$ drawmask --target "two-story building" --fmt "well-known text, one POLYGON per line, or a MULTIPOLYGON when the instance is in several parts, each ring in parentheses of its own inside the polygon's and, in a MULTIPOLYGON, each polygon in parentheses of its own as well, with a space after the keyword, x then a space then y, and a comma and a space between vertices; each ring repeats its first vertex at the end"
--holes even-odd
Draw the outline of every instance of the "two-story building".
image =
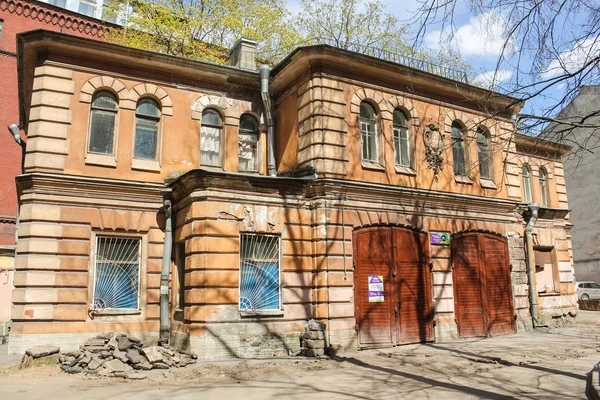
POLYGON ((568 324, 576 314, 564 180, 560 158, 569 148, 516 134, 511 117, 520 108, 520 101, 469 84, 385 60, 324 45, 298 48, 276 67, 255 69, 252 42, 241 40, 232 50, 232 66, 223 66, 37 30, 19 36, 21 122, 29 137, 24 174, 18 178, 21 216, 17 249, 11 352, 42 342, 73 348, 95 332, 122 331, 157 340, 162 315, 173 344, 192 348, 202 358, 263 356, 297 351, 305 322, 312 317, 326 324, 326 342, 354 349, 510 333, 534 326, 568 324), (161 314, 160 298, 169 300, 161 314), (542 203, 539 212, 528 203, 542 203))

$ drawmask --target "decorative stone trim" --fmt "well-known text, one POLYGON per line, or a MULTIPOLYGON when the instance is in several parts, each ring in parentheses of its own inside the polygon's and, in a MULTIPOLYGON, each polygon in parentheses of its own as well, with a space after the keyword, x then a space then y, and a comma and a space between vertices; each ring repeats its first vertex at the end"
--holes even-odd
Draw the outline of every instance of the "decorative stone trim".
POLYGON ((191 108, 191 118, 194 120, 201 120, 204 108, 209 107, 213 107, 219 109, 224 115, 226 124, 231 125, 238 125, 240 116, 245 113, 251 113, 255 115, 252 111, 252 106, 251 102, 231 99, 223 96, 211 95, 201 95, 193 104, 191 108))
POLYGON ((351 102, 350 109, 352 113, 359 115, 360 113, 360 105, 362 101, 366 100, 371 102, 377 109, 378 114, 385 120, 392 120, 392 112, 390 111, 388 102, 384 98, 381 92, 377 92, 371 89, 367 88, 361 88, 356 91, 352 97, 351 102))
POLYGON ((420 119, 417 110, 411 101, 403 97, 395 96, 388 99, 389 109, 392 114, 393 119, 393 113, 396 108, 399 108, 409 115, 410 119, 410 123, 415 127, 420 126, 420 119))
POLYGON ((119 102, 119 108, 128 108, 125 103, 127 90, 126 86, 118 79, 107 76, 97 76, 86 81, 81 88, 80 93, 79 101, 83 103, 91 103, 93 94, 97 91, 104 88, 109 89, 117 95, 119 102))
POLYGON ((173 103, 169 95, 166 90, 159 86, 149 83, 140 83, 132 88, 128 93, 129 95, 128 99, 134 103, 134 109, 140 97, 147 96, 154 97, 161 105, 161 111, 162 115, 167 116, 173 116, 173 103))
POLYGON ((12 0, 0 0, 0 10, 4 11, 47 23, 51 25, 58 26, 63 29, 85 33, 90 36, 94 36, 100 38, 104 37, 104 32, 107 28, 107 26, 90 21, 80 17, 63 12, 39 4, 30 3, 26 1, 12 0))

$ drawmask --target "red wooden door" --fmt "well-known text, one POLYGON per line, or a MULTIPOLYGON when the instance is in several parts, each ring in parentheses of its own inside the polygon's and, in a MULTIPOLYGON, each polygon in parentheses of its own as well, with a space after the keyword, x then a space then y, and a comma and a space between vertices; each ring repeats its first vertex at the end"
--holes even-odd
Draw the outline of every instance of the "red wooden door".
POLYGON ((383 227, 373 227, 356 231, 353 238, 355 273, 355 313, 357 321, 360 348, 372 347, 421 342, 434 339, 430 272, 428 264, 427 235, 401 228, 383 227), (377 276, 382 276, 384 290, 383 301, 374 301, 369 295, 369 280, 377 276))
POLYGON ((468 233, 452 238, 452 251, 454 268, 453 273, 455 300, 455 311, 458 324, 458 331, 460 336, 485 336, 509 333, 515 332, 514 311, 512 300, 512 289, 508 256, 508 249, 506 240, 500 237, 492 235, 475 233, 468 233))
POLYGON ((397 343, 401 344, 416 343, 433 340, 433 317, 430 272, 428 262, 427 235, 404 229, 396 229, 393 234, 394 246, 394 258, 396 270, 398 319, 397 343))
POLYGON ((394 318, 392 285, 390 285, 390 267, 392 253, 391 248, 391 233, 390 229, 372 228, 367 228, 356 232, 353 239, 355 271, 355 315, 357 320, 359 345, 363 347, 390 346, 394 344, 393 334, 394 330, 394 318), (384 293, 382 302, 370 301, 369 294, 369 278, 375 276, 383 276, 384 293))
POLYGON ((482 243, 486 283, 486 295, 489 312, 488 313, 488 333, 491 335, 514 333, 516 328, 515 324, 512 300, 512 288, 510 274, 510 268, 507 247, 507 242, 502 238, 489 235, 480 237, 480 242, 482 243))
POLYGON ((458 325, 458 332, 460 336, 486 336, 486 331, 484 317, 484 311, 482 293, 477 236, 473 235, 466 235, 452 238, 453 272, 453 281, 455 301, 455 312, 458 325))

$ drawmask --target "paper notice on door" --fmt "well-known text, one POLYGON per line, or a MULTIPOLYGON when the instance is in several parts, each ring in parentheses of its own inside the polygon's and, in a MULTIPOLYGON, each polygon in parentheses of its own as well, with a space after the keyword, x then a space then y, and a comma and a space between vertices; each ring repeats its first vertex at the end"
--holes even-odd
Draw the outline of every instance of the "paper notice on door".
POLYGON ((384 302, 384 289, 383 276, 368 276, 368 290, 369 302, 384 302))

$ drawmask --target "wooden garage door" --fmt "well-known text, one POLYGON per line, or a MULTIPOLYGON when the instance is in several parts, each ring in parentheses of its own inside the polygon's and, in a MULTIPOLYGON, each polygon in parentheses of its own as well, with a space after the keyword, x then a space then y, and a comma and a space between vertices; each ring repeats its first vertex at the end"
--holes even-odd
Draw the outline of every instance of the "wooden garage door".
POLYGON ((361 347, 369 347, 413 343, 434 340, 430 273, 428 262, 427 235, 401 228, 377 227, 357 231, 354 236, 355 284, 355 297, 356 313, 359 335, 359 343, 361 347), (369 297, 369 280, 374 276, 382 276, 384 283, 384 297, 382 302, 373 301, 369 297))
POLYGON ((458 324, 458 331, 460 336, 486 336, 515 332, 512 299, 512 289, 508 259, 507 244, 505 239, 493 235, 474 233, 468 233, 453 237, 452 242, 454 292, 455 296, 455 311, 458 324))

